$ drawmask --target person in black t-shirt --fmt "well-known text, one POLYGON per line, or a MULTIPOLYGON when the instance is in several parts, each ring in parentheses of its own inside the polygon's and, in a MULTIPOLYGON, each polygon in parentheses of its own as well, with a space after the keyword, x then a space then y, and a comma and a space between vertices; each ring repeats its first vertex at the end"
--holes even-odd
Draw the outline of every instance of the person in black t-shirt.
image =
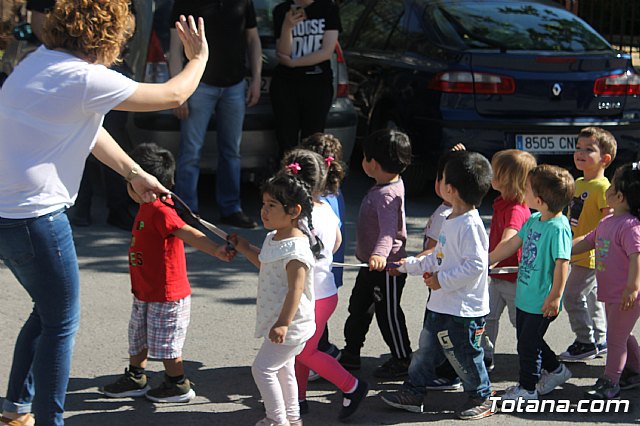
POLYGON ((336 45, 341 24, 337 5, 331 0, 288 0, 277 5, 273 10, 274 32, 279 63, 274 71, 270 89, 270 94, 276 123, 275 127, 281 159, 285 151, 297 145, 300 138, 305 138, 314 133, 324 131, 326 120, 333 98, 333 86, 330 60, 336 45))
MULTIPOLYGON (((209 121, 215 112, 216 122, 218 157, 216 187, 216 199, 220 212, 220 222, 234 226, 253 229, 258 224, 243 213, 240 200, 240 146, 245 110, 245 105, 251 107, 258 102, 260 95, 262 53, 255 12, 252 0, 182 0, 175 1, 172 20, 181 15, 202 16, 205 22, 206 36, 210 44, 210 58, 198 88, 188 101, 173 112, 181 121, 181 141, 177 162, 175 191, 189 206, 193 211, 198 211, 197 185, 199 176, 199 163, 201 150, 204 143, 209 121), (247 92, 245 78, 247 52, 251 74, 251 82, 247 92)), ((182 48, 176 29, 171 29, 169 63, 170 73, 174 75, 182 69, 182 48)))

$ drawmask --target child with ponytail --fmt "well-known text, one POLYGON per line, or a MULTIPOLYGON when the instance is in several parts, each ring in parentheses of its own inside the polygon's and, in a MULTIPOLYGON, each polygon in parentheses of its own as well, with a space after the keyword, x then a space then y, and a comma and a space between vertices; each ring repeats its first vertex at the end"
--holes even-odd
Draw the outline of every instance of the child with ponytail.
POLYGON ((338 218, 327 203, 321 200, 321 195, 325 193, 327 177, 327 163, 323 157, 317 153, 306 149, 297 149, 288 152, 283 160, 283 172, 301 179, 310 187, 313 201, 311 220, 309 224, 313 223, 312 231, 322 243, 321 257, 316 261, 313 271, 313 284, 315 299, 315 316, 316 332, 307 342, 304 349, 296 358, 295 368, 298 387, 298 396, 303 414, 308 410, 306 394, 310 368, 344 392, 344 400, 338 416, 342 421, 353 414, 367 394, 368 383, 359 380, 351 374, 332 356, 319 350, 318 345, 328 320, 335 310, 338 300, 337 289, 331 269, 333 254, 341 244, 342 240, 338 218))
POLYGON ((311 215, 313 206, 310 187, 301 179, 294 175, 279 173, 267 181, 262 188, 262 201, 261 218, 266 229, 271 230, 267 235, 261 249, 252 245, 245 239, 236 235, 229 237, 237 250, 259 269, 257 300, 257 314, 255 336, 264 340, 252 366, 252 374, 264 402, 266 417, 258 422, 255 426, 301 426, 297 385, 294 367, 294 358, 303 350, 306 341, 315 334, 313 279, 312 269, 316 259, 321 258, 322 244, 318 238, 313 238, 304 225, 306 219, 309 229, 313 229, 311 215))

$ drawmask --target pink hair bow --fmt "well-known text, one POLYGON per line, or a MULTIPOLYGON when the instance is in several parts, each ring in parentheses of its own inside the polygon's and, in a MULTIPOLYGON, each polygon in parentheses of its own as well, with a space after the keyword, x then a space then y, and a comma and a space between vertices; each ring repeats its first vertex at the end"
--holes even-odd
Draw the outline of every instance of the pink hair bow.
POLYGON ((331 163, 331 162, 335 160, 334 157, 330 156, 328 156, 324 159, 324 163, 325 161, 327 167, 330 167, 331 163))
POLYGON ((301 166, 297 163, 292 163, 288 165, 287 164, 286 168, 289 169, 292 174, 297 175, 301 170, 301 166))

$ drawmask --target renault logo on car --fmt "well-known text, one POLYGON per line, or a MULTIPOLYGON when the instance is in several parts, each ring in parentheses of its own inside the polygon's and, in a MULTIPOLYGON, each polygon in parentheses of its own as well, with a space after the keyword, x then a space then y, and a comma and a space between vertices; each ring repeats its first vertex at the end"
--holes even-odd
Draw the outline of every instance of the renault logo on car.
POLYGON ((561 83, 555 83, 552 87, 552 92, 555 97, 559 97, 562 91, 562 86, 559 84, 561 83))

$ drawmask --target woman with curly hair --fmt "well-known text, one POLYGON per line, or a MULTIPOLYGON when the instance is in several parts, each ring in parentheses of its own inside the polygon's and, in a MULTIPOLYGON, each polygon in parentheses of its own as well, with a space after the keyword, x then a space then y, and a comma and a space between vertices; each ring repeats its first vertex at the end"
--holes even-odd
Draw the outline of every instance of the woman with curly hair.
POLYGON ((16 426, 34 424, 34 414, 39 425, 64 425, 63 413, 74 342, 80 316, 78 263, 71 230, 65 210, 75 202, 86 158, 90 153, 125 178, 133 190, 146 202, 153 201, 157 195, 168 192, 155 178, 144 171, 128 156, 102 127, 104 115, 112 109, 124 111, 149 111, 175 108, 187 100, 201 78, 209 55, 203 20, 183 17, 176 24, 188 61, 182 72, 163 84, 140 84, 108 68, 117 60, 123 46, 132 33, 134 21, 127 0, 59 0, 46 17, 43 38, 44 45, 24 59, 7 79, 0 94, 0 257, 31 297, 34 307, 18 337, 0 424, 16 426))

